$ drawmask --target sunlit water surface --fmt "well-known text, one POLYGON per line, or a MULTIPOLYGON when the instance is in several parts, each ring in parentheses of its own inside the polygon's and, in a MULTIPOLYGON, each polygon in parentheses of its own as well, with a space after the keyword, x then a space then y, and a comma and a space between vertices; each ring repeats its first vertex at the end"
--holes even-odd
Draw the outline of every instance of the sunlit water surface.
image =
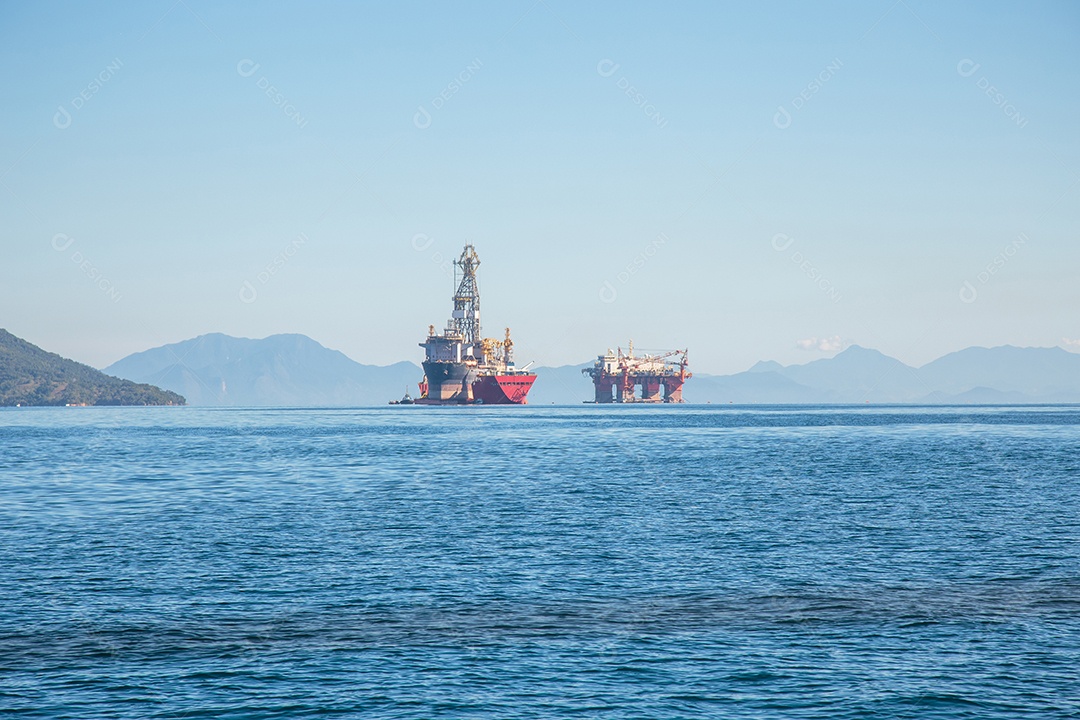
POLYGON ((38 718, 573 718, 1062 718, 1080 715, 1080 408, 584 407, 576 408, 383 408, 350 410, 64 409, 0 410, 0 716, 38 718))

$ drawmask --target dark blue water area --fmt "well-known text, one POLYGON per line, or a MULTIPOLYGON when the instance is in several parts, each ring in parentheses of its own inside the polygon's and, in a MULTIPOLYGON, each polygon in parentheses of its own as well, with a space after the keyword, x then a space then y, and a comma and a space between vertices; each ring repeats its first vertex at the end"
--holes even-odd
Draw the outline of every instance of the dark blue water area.
POLYGON ((1080 407, 584 407, 307 409, 73 408, 0 410, 0 716, 18 718, 1080 718, 1080 407))

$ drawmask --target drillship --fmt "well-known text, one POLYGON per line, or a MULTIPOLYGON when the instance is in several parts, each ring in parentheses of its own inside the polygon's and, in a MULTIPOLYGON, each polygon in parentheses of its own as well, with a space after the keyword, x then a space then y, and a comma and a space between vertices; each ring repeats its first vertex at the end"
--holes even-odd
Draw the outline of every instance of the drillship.
POLYGON ((429 326, 428 338, 420 346, 425 348, 426 356, 423 365, 425 375, 420 385, 420 397, 415 403, 440 405, 461 404, 524 404, 537 375, 528 372, 529 365, 519 369, 515 367, 510 329, 506 328, 503 340, 482 337, 480 319, 480 300, 477 271, 480 261, 474 247, 468 243, 455 263, 455 276, 461 274, 453 300, 453 314, 441 334, 436 334, 434 325, 429 326))

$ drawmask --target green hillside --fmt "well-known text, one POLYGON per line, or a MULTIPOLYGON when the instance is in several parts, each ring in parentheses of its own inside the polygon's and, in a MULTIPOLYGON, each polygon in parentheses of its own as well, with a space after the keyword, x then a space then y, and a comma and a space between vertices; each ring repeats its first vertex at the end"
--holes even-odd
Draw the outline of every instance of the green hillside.
POLYGON ((0 406, 29 405, 41 406, 88 405, 185 405, 184 396, 147 384, 139 384, 107 375, 88 366, 46 351, 13 335, 0 328, 0 406))

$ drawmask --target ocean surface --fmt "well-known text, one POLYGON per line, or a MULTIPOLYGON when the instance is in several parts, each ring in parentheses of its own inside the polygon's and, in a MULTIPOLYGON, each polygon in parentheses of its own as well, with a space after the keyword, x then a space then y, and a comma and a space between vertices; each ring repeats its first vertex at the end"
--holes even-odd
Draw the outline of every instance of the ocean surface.
POLYGON ((93 408, 0 410, 0 717, 25 718, 1019 718, 1080 718, 1080 408, 1076 407, 583 407, 295 409, 93 408))

